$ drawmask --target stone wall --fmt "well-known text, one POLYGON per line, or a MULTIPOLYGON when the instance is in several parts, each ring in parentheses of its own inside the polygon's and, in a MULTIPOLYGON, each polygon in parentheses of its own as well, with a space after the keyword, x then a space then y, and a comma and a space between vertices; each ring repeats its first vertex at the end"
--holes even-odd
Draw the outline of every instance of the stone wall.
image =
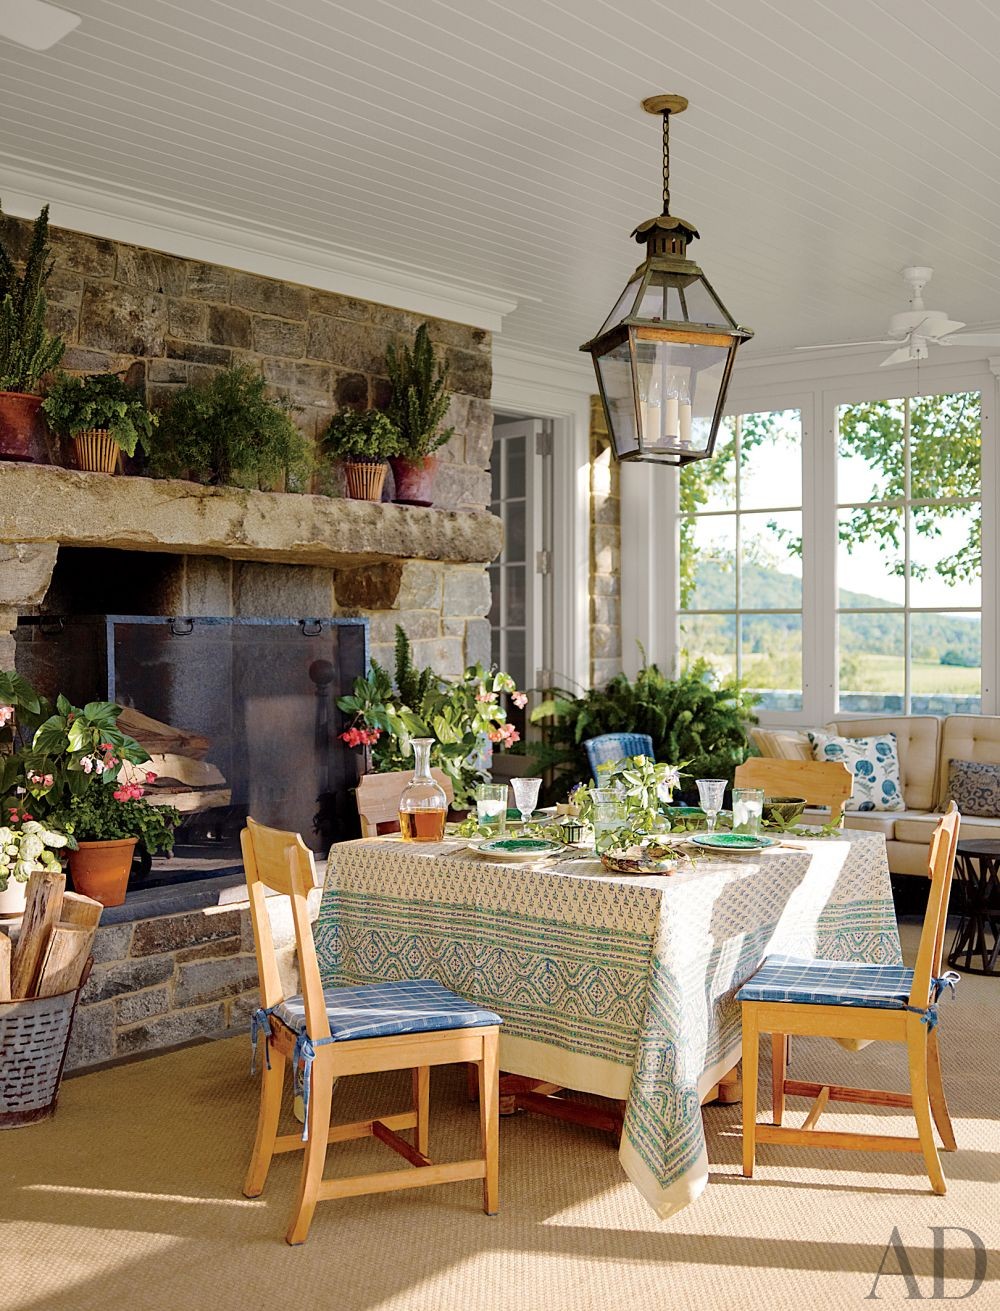
MULTIPOLYGON (((51 233, 54 267, 48 290, 50 327, 66 339, 65 368, 75 371, 123 371, 159 407, 183 386, 232 364, 249 363, 262 372, 274 392, 301 407, 295 421, 313 443, 333 414, 345 408, 383 405, 388 397, 383 355, 388 344, 411 339, 422 317, 394 308, 53 227, 51 233)), ((418 656, 446 675, 489 652, 487 562, 453 566, 446 563, 405 565, 398 581, 381 574, 369 583, 309 567, 219 563, 194 561, 187 570, 190 614, 274 616, 365 613, 372 618, 375 656, 387 656, 395 621, 400 618, 417 643, 418 656)), ((447 362, 454 393, 448 420, 456 432, 442 451, 434 505, 450 510, 483 510, 489 502, 492 434, 490 333, 474 327, 430 319, 430 335, 447 362)), ((0 637, 8 631, 10 614, 38 610, 37 588, 18 588, 25 565, 13 545, 0 547, 0 611, 0 637)), ((30 228, 28 221, 1 216, 0 239, 17 257, 25 252, 30 228)), ((313 490, 340 492, 337 474, 319 472, 313 490)), ((17 536, 5 531, 4 541, 17 544, 17 536)), ((392 497, 391 473, 385 496, 392 497)))
POLYGON ((593 397, 591 404, 591 469, 590 502, 591 558, 590 581, 590 619, 591 685, 601 687, 622 669, 621 594, 621 545, 619 467, 612 455, 609 437, 599 397, 593 397))
MULTIPOLYGON (((84 1067, 202 1037, 214 1037, 230 1029, 247 1027, 251 1012, 259 1005, 258 978, 249 910, 245 903, 232 907, 219 907, 102 926, 98 931, 93 953, 95 963, 76 1015, 66 1069, 84 1067)), ((286 898, 271 905, 272 930, 286 996, 298 991, 290 910, 286 898)))

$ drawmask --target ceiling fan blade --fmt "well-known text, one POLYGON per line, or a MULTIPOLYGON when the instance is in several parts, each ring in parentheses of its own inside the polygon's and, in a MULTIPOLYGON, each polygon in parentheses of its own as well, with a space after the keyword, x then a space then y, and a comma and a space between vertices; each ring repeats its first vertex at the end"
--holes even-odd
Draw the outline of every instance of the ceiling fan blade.
POLYGON ((75 29, 81 22, 80 16, 43 0, 0 0, 0 39, 6 39, 32 50, 45 52, 75 29))
POLYGON ((860 341, 852 341, 836 343, 826 343, 818 345, 798 346, 793 349, 800 351, 807 351, 880 345, 895 344, 901 339, 895 338, 860 341))
POLYGON ((933 323, 935 336, 931 340, 939 340, 945 336, 955 333, 966 326, 964 322, 948 320, 933 323))
POLYGON ((952 334, 940 340, 935 344, 942 345, 1000 347, 1000 333, 958 333, 952 334))
POLYGON ((886 366, 898 363, 909 362, 911 358, 911 347, 908 345, 893 352, 886 358, 880 362, 880 367, 886 366))

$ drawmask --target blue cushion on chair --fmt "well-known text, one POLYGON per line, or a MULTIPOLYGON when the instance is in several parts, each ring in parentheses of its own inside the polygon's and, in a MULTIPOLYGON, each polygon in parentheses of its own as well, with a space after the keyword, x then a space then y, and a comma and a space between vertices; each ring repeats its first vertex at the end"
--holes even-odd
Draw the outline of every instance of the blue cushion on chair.
POLYGON ((789 1002, 809 1004, 900 1009, 908 1003, 914 971, 903 966, 807 959, 776 955, 766 959, 758 971, 736 993, 737 1001, 789 1002))
MULTIPOLYGON (((339 1041, 413 1033, 497 1025, 503 1023, 499 1016, 460 997, 433 980, 404 980, 393 982, 351 987, 335 987, 323 990, 332 1039, 339 1041)), ((305 1006, 303 996, 293 996, 274 1008, 273 1015, 296 1033, 305 1030, 305 1006)))
POLYGON ((640 755, 655 759, 653 740, 649 735, 632 733, 603 734, 585 741, 584 745, 595 782, 598 782, 604 767, 614 764, 624 758, 640 755))

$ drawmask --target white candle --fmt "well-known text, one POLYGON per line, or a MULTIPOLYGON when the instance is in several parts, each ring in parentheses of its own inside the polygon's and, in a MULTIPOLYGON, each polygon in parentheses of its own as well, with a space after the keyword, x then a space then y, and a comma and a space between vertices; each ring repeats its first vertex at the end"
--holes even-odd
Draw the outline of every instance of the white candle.
POLYGON ((679 422, 678 413, 678 396, 669 394, 666 398, 666 409, 664 427, 664 437, 670 439, 677 439, 679 422))
POLYGON ((686 445, 690 445, 691 441, 691 432, 692 410, 690 402, 681 402, 679 408, 679 439, 681 444, 686 445))
POLYGON ((647 443, 657 443, 660 439, 661 407, 659 403, 641 401, 642 433, 643 441, 647 443))

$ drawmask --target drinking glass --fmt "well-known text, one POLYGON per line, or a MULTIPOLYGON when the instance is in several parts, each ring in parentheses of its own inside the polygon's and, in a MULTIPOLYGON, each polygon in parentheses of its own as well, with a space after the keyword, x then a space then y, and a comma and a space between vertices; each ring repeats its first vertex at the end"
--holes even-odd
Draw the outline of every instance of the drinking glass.
POLYGON ((502 837, 505 831, 508 787, 506 783, 502 784, 479 784, 475 790, 477 821, 480 829, 486 830, 491 838, 502 837))
POLYGON ((721 779, 698 779, 697 785, 701 807, 706 812, 706 828, 709 833, 714 832, 718 813, 722 807, 727 780, 721 779))
POLYGON ((542 781, 541 777, 516 777, 511 780, 515 802, 520 812, 521 821, 525 824, 529 823, 538 801, 542 781))
POLYGON ((595 849, 600 853, 605 847, 614 845, 614 835, 627 824, 624 798, 620 791, 611 789, 591 789, 592 809, 592 819, 595 841, 595 849))
POLYGON ((733 790, 732 832, 746 834, 756 837, 759 835, 765 792, 761 789, 740 788, 733 790))

